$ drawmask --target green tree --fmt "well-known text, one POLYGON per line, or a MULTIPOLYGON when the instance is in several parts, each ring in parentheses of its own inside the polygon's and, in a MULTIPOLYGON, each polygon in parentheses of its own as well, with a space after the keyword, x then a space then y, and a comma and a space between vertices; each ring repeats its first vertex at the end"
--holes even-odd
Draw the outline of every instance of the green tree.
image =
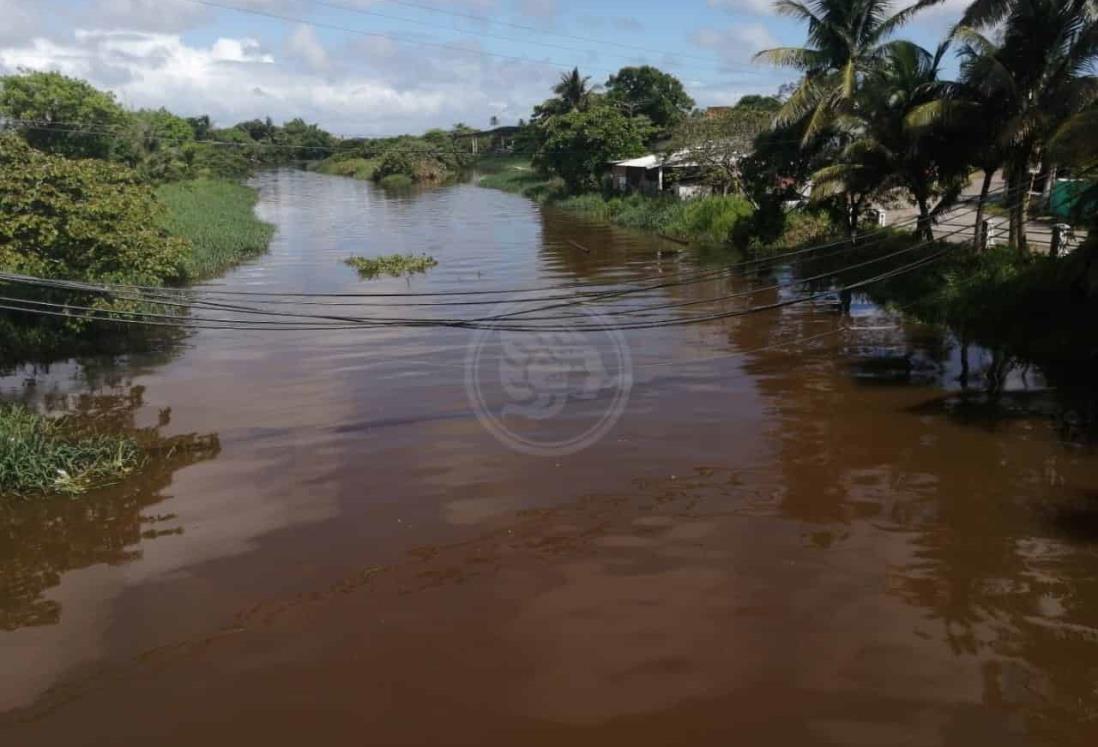
POLYGON ((677 78, 652 66, 645 65, 637 67, 626 67, 610 77, 605 86, 607 99, 629 116, 646 116, 659 132, 667 132, 686 117, 694 107, 694 101, 677 78))
POLYGON ((571 191, 596 188, 600 178, 612 161, 636 156, 645 153, 645 143, 653 130, 646 119, 627 117, 615 107, 601 104, 549 118, 537 126, 541 132, 540 144, 534 158, 535 165, 562 178, 571 191))
POLYGON ((17 138, 10 135, 0 137, 0 235, 0 266, 7 270, 42 277, 153 285, 181 278, 188 245, 177 239, 171 239, 156 227, 163 208, 134 171, 119 165, 95 159, 67 159, 35 151, 17 138))
POLYGON ((890 15, 892 0, 780 0, 774 4, 778 12, 807 23, 809 46, 770 49, 757 53, 755 59, 796 70, 803 74, 803 79, 778 113, 777 121, 784 125, 807 117, 808 123, 804 130, 804 144, 809 144, 829 127, 836 117, 851 111, 862 82, 883 64, 887 55, 889 37, 921 8, 940 0, 924 0, 890 15))
POLYGON ((563 112, 579 110, 586 108, 592 96, 592 91, 589 86, 590 77, 581 75, 577 67, 570 72, 562 75, 559 82, 554 86, 553 91, 559 99, 563 107, 563 112))
POLYGON ((1013 0, 1009 3, 976 3, 965 16, 986 24, 1001 23, 1002 44, 995 44, 973 27, 961 26, 954 33, 964 44, 963 80, 975 94, 974 101, 985 104, 985 112, 994 116, 991 141, 1001 156, 1007 184, 1011 242, 1022 253, 1028 252, 1026 229, 1032 166, 1044 159, 1046 144, 1063 125, 1098 100, 1098 78, 1091 74, 1098 59, 1098 22, 1092 0, 1013 0))
POLYGON ((756 138, 770 126, 771 114, 761 109, 735 107, 716 116, 695 116, 687 118, 674 130, 668 151, 672 152, 687 151, 689 161, 699 164, 704 171, 706 181, 726 196, 731 191, 743 192, 742 165, 745 158, 752 152, 756 138))
POLYGON ((758 110, 776 113, 782 109, 782 100, 774 96, 746 95, 741 97, 733 108, 736 109, 749 109, 758 110))
MULTIPOLYGON (((927 240, 933 239, 932 225, 934 217, 953 204, 967 180, 968 163, 967 154, 948 134, 939 130, 914 127, 909 120, 912 112, 940 95, 939 69, 948 45, 944 44, 933 54, 911 42, 899 41, 890 45, 883 63, 866 80, 852 113, 837 121, 835 127, 844 134, 845 145, 834 162, 817 171, 813 176, 817 192, 825 194, 837 187, 853 194, 884 194, 897 189, 908 191, 919 211, 917 234, 927 240), (866 186, 875 186, 875 190, 866 190, 866 186)), ((849 230, 856 230, 861 204, 850 203, 849 230)))
POLYGON ((116 127, 126 122, 126 114, 110 93, 100 91, 83 81, 67 77, 56 72, 39 72, 23 71, 18 74, 0 78, 0 116, 16 121, 15 127, 29 144, 40 150, 64 156, 83 158, 108 158, 112 152, 116 127))

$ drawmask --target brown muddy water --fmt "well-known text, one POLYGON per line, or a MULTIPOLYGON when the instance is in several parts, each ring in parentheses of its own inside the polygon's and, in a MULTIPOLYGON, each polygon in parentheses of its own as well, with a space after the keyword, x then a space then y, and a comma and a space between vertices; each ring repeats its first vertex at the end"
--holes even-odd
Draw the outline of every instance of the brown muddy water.
MULTIPOLYGON (((1098 732, 1098 458, 1040 372, 973 348, 962 388, 962 353, 950 336, 910 325, 856 297, 848 311, 820 302, 704 324, 624 333, 634 381, 619 418, 578 452, 539 456, 503 443, 473 412, 465 374, 473 332, 449 329, 198 332, 171 352, 19 370, 0 380, 0 394, 171 434, 217 435, 220 451, 162 462, 136 480, 78 499, 10 505, 0 513, 0 740, 5 745, 161 744, 582 745, 970 745, 1093 744, 1098 732)), ((502 193, 465 185, 390 197, 361 182, 286 170, 261 176, 261 214, 280 229, 269 255, 228 274, 216 287, 251 291, 410 292, 619 282, 689 269, 693 260, 662 241, 587 223, 502 193), (440 260, 426 276, 364 282, 341 263, 348 255, 422 251, 440 260)), ((596 392, 582 409, 542 420, 538 432, 566 439, 608 400, 596 392)), ((665 290, 665 302, 718 295, 747 282, 739 278, 665 290)), ((515 350, 488 347, 488 372, 515 350)))

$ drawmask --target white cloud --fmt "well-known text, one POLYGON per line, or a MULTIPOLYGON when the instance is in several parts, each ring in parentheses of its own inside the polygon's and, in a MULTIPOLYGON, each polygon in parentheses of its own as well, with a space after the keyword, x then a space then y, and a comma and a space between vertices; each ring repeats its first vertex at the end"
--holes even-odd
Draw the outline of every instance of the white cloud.
POLYGON ((0 0, 0 17, 3 21, 0 25, 0 43, 25 38, 38 30, 40 26, 38 15, 25 0, 0 0))
POLYGON ((300 59, 310 68, 317 71, 327 69, 329 62, 327 52, 312 28, 301 23, 294 30, 287 39, 286 46, 288 53, 293 57, 300 59))
POLYGON ((54 69, 112 90, 127 107, 166 107, 182 115, 209 113, 220 125, 269 115, 278 120, 302 117, 345 135, 391 134, 416 131, 460 121, 484 125, 494 113, 511 122, 528 115, 531 104, 545 96, 556 72, 540 66, 492 60, 450 49, 424 56, 421 50, 380 38, 358 40, 346 55, 324 50, 317 39, 297 40, 297 54, 323 54, 329 65, 323 71, 293 63, 289 47, 285 59, 253 39, 225 37, 204 45, 188 43, 178 34, 152 32, 79 30, 64 43, 44 38, 0 48, 0 73, 13 72, 18 68, 54 69))
POLYGON ((766 26, 760 23, 740 24, 724 29, 707 28, 696 31, 691 38, 692 42, 698 46, 716 51, 726 69, 744 69, 751 61, 752 56, 760 50, 781 46, 780 42, 773 36, 766 26))

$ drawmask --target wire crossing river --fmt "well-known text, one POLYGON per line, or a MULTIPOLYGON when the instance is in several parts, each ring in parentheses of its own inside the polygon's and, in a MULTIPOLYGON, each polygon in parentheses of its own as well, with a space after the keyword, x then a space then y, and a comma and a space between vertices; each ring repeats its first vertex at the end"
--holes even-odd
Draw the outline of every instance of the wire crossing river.
MULTIPOLYGON (((576 328, 539 333, 429 328, 199 330, 182 342, 152 353, 15 371, 0 380, 3 396, 80 412, 109 424, 216 438, 217 449, 163 458, 133 480, 78 499, 6 504, 0 516, 0 740, 7 745, 159 744, 582 745, 1089 745, 1098 733, 1098 459, 1079 430, 1076 407, 1037 370, 900 320, 858 296, 830 299, 825 288, 797 289, 789 268, 769 267, 565 309, 576 328), (683 313, 716 316, 740 303, 772 310, 692 325, 619 332, 608 319, 631 305, 691 303, 683 313), (782 304, 805 291, 810 303, 782 304)), ((613 287, 707 269, 675 244, 584 222, 513 196, 463 184, 415 194, 386 194, 363 182, 290 170, 261 175, 260 214, 279 229, 270 253, 207 287, 224 293, 434 293, 530 288, 613 287), (362 281, 344 259, 393 254, 431 254, 439 265, 411 277, 362 281)), ((508 314, 508 293, 499 304, 466 314, 508 314)))

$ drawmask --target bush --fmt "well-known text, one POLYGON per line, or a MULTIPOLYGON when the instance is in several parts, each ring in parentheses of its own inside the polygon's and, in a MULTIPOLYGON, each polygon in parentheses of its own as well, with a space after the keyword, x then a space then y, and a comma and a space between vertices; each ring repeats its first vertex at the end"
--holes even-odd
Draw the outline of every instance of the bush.
POLYGON ((317 172, 331 175, 349 177, 364 180, 372 179, 374 174, 378 167, 379 161, 375 159, 356 158, 332 158, 319 163, 315 168, 317 172))
MULTIPOLYGON (((171 237, 158 225, 165 213, 150 188, 142 183, 135 172, 117 165, 95 160, 71 160, 35 151, 15 135, 0 138, 0 270, 39 277, 137 285, 156 285, 185 278, 189 247, 184 240, 171 237)), ((72 311, 63 318, 31 313, 5 313, 0 325, 0 360, 42 354, 76 339, 86 330, 91 312, 72 311)), ((5 288, 5 294, 39 302, 85 306, 101 311, 133 311, 134 302, 107 299, 99 295, 12 285, 5 288)), ((121 337, 125 327, 99 327, 121 337)))
POLYGON ((382 188, 396 190, 407 189, 415 185, 412 177, 404 174, 391 174, 380 179, 379 183, 382 188))
POLYGON ((181 279, 185 275, 186 242, 169 237, 158 224, 164 210, 133 170, 96 160, 70 160, 37 152, 15 136, 0 137, 0 215, 0 269, 42 277, 150 285, 181 279))
POLYGON ((606 198, 599 194, 590 193, 562 199, 557 204, 562 208, 630 228, 673 236, 679 238, 715 244, 727 243, 737 225, 751 217, 755 210, 746 200, 739 196, 709 197, 686 201, 670 197, 654 198, 636 194, 606 198))

